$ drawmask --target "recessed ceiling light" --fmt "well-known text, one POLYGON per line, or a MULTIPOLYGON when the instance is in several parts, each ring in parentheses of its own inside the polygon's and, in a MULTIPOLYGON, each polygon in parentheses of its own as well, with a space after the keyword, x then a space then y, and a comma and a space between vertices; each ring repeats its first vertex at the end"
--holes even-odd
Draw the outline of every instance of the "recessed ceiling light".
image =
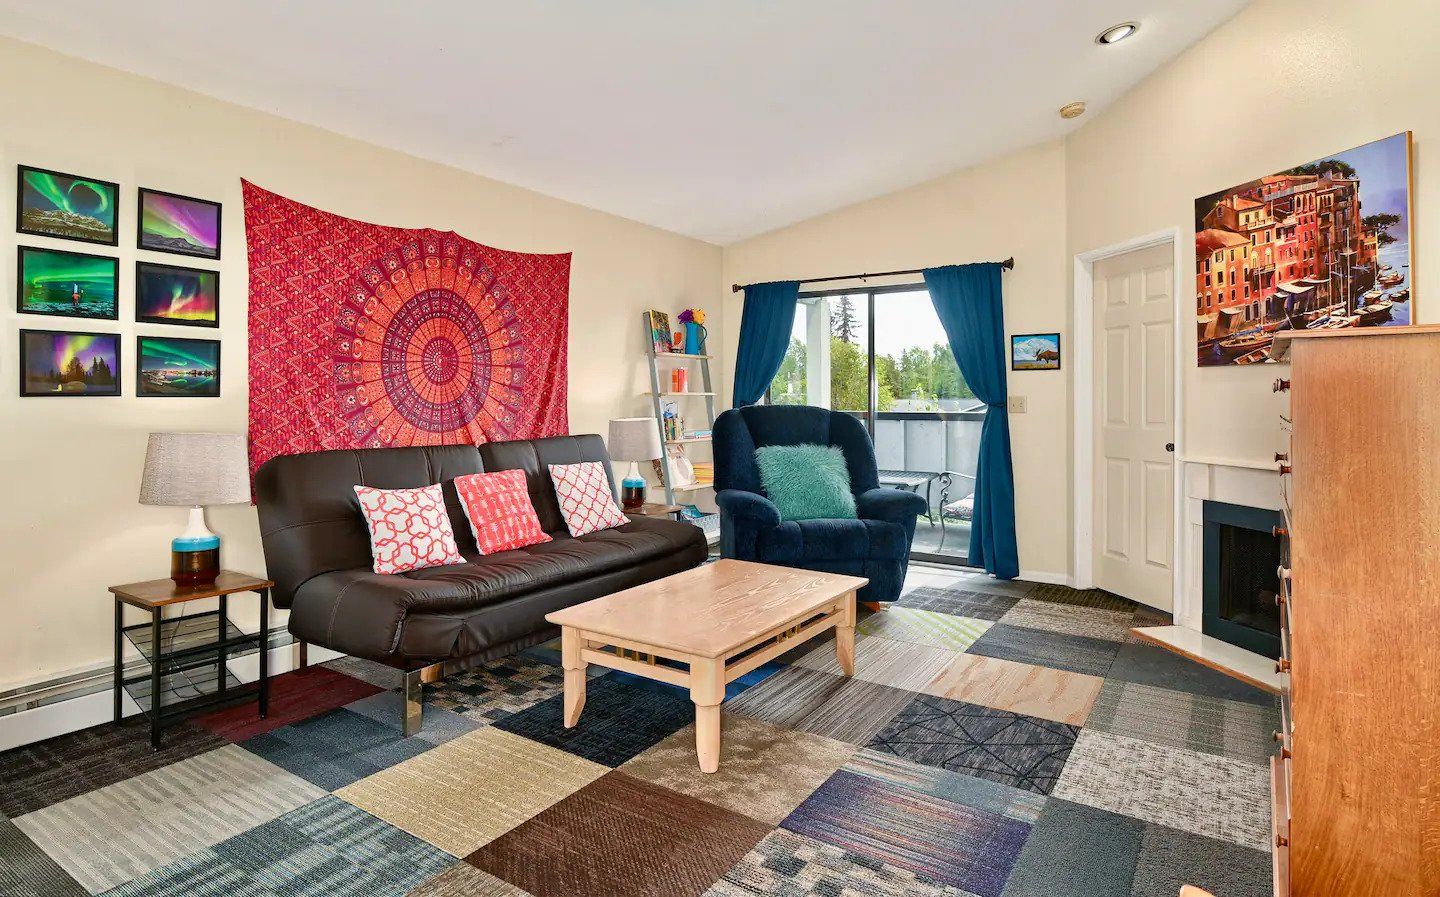
POLYGON ((1111 45, 1124 40, 1135 34, 1139 27, 1138 23, 1132 21, 1118 24, 1110 27, 1099 33, 1095 38, 1095 42, 1102 45, 1111 45))
POLYGON ((1083 115, 1086 110, 1086 103, 1077 101, 1062 106, 1059 111, 1060 116, 1065 119, 1073 119, 1083 115))

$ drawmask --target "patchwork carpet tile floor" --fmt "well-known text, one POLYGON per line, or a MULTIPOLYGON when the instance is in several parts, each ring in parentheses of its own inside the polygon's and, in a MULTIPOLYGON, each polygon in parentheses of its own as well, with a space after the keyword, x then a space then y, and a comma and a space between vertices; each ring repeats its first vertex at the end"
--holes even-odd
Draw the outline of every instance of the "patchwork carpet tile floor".
POLYGON ((349 657, 275 679, 271 718, 259 721, 251 703, 175 725, 155 752, 142 725, 104 725, 0 754, 0 897, 74 897, 91 894, 227 897, 521 897, 639 895, 653 897, 1173 897, 1186 882, 1228 897, 1269 894, 1267 763, 1279 714, 1274 697, 1129 636, 1131 626, 1167 624, 1167 616, 1100 591, 927 572, 889 610, 860 617, 854 678, 841 675, 830 637, 808 643, 730 684, 723 708, 720 771, 706 776, 695 764, 694 707, 685 690, 593 666, 579 725, 563 726, 563 678, 554 644, 542 645, 427 687, 424 727, 408 740, 397 729, 403 704, 395 671, 349 657))

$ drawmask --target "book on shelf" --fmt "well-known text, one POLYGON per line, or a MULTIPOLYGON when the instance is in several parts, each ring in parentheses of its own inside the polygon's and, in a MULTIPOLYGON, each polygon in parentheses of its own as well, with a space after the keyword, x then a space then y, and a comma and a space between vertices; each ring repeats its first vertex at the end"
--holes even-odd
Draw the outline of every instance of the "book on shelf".
POLYGON ((702 430, 687 430, 683 431, 683 439, 702 439, 709 438, 712 434, 711 429, 704 429, 702 430))
POLYGON ((714 466, 713 462, 692 462, 694 473, 696 483, 713 483, 714 479, 714 466))

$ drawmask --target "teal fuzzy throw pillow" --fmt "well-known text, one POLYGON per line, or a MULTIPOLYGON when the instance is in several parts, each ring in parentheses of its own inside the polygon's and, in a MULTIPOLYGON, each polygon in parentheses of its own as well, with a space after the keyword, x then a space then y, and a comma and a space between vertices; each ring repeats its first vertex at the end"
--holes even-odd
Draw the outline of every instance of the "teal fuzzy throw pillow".
POLYGON ((770 500, 777 506, 782 520, 801 520, 827 518, 856 518, 857 514, 844 455, 838 447, 812 444, 787 446, 767 446, 756 450, 755 454, 763 486, 770 500))

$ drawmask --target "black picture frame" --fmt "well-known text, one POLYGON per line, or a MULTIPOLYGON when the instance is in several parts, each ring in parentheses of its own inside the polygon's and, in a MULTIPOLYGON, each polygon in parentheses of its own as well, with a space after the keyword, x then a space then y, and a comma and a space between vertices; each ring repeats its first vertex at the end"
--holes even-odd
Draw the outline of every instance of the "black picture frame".
POLYGON ((1063 369, 1063 352, 1060 332, 1045 332, 1044 333, 1012 334, 1010 338, 1010 371, 1057 371, 1063 369), (1036 338, 1054 341, 1056 358, 1053 365, 1022 365, 1017 362, 1016 353, 1017 346, 1024 341, 1036 338))
POLYGON ((15 307, 17 314, 51 317, 60 317, 87 320, 119 320, 119 258, 76 251, 66 248, 57 248, 20 245, 16 249, 15 271, 16 275, 15 307), (106 315, 90 315, 61 310, 57 311, 45 311, 25 308, 25 258, 27 253, 61 254, 108 261, 111 264, 115 295, 111 313, 106 315))
POLYGON ((123 343, 122 335, 118 333, 63 331, 41 329, 20 329, 19 333, 18 366, 18 393, 21 398, 36 397, 48 398, 61 397, 76 397, 87 398, 116 397, 122 395, 123 343), (102 337, 113 341, 115 364, 113 375, 113 391, 99 392, 73 392, 35 391, 27 390, 27 361, 30 354, 28 336, 89 336, 102 337))
POLYGON ((219 327, 220 301, 220 271, 189 267, 157 262, 137 261, 135 273, 135 290, 134 295, 135 321, 140 323, 209 328, 214 329, 219 327), (144 275, 147 270, 179 271, 189 274, 201 274, 212 275, 215 279, 215 316, 213 320, 203 321, 185 320, 141 314, 143 296, 142 287, 144 275))
POLYGON ((141 250, 215 260, 220 260, 223 238, 223 204, 216 201, 140 186, 137 193, 136 235, 136 247, 141 250), (198 250, 152 245, 147 245, 144 223, 145 200, 147 195, 162 196, 213 207, 215 211, 216 245, 213 253, 208 250, 198 250))
POLYGON ((72 174, 20 163, 16 168, 16 232, 22 234, 99 245, 118 246, 121 193, 119 184, 101 179, 72 174), (99 239, 68 235, 24 227, 24 175, 27 171, 79 181, 84 181, 102 185, 108 188, 114 211, 113 216, 114 220, 108 239, 99 239))
POLYGON ((222 352, 221 340, 166 336, 153 336, 140 334, 135 337, 136 342, 135 383, 137 397, 154 398, 219 398, 221 394, 222 352), (143 344, 147 341, 212 345, 215 347, 215 373, 213 385, 209 391, 202 393, 172 393, 151 391, 146 388, 143 367, 145 353, 143 344))

